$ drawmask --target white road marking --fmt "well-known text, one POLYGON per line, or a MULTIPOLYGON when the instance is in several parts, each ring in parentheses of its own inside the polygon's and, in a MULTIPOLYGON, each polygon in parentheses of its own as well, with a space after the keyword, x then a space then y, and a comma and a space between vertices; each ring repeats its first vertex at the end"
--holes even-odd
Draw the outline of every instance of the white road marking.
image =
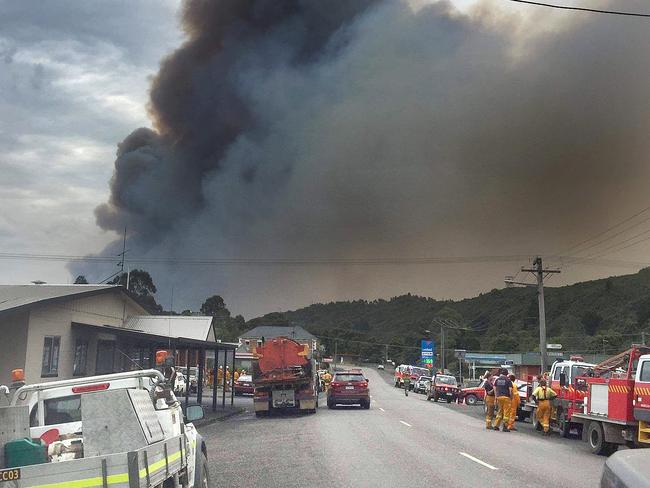
POLYGON ((408 427, 412 427, 412 425, 404 421, 400 420, 400 424, 401 423, 407 426, 408 427))
POLYGON ((459 454, 479 464, 492 470, 498 470, 498 468, 491 465, 479 459, 468 454, 463 452, 459 452, 459 454))
POLYGON ((383 408, 379 407, 379 410, 383 412, 385 412, 385 410, 383 408))

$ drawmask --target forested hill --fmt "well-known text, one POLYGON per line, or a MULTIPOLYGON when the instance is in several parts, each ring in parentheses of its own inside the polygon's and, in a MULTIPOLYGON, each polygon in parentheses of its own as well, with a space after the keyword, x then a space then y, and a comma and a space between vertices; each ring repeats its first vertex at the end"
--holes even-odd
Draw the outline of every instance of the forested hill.
MULTIPOLYGON (((269 314, 249 321, 246 325, 250 327, 270 323, 286 323, 300 325, 317 336, 339 339, 339 350, 374 358, 382 356, 384 349, 372 343, 385 343, 416 347, 425 336, 424 329, 434 330, 434 339, 438 340, 440 327, 431 324, 435 318, 447 318, 473 331, 446 331, 447 347, 499 352, 533 351, 538 349, 538 313, 536 288, 504 288, 459 301, 443 301, 408 294, 385 300, 362 300, 316 304, 294 311, 269 314)), ((635 274, 585 282, 566 286, 545 288, 548 342, 563 344, 565 350, 592 352, 616 352, 641 339, 641 333, 650 327, 650 267, 635 274)), ((396 348, 389 353, 394 356, 402 356, 399 352, 411 351, 409 355, 418 353, 414 349, 396 348)), ((326 340, 326 346, 331 347, 332 341, 326 340)))

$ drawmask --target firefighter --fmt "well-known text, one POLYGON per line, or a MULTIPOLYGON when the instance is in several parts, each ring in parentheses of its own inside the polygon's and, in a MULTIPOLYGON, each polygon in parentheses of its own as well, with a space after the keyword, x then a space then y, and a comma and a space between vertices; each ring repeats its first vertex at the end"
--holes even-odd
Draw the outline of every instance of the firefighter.
POLYGON ((223 367, 221 366, 219 366, 217 374, 217 385, 220 386, 223 384, 223 367))
POLYGON ((234 375, 234 381, 237 382, 239 378, 240 374, 238 370, 235 370, 234 375))
POLYGON ((508 373, 506 369, 501 369, 499 377, 494 381, 494 387, 496 400, 497 412, 494 423, 493 429, 498 431, 501 424, 503 421, 503 432, 509 432, 508 425, 513 385, 507 375, 508 373))
POLYGON ((550 435, 551 400, 556 397, 556 393, 550 388, 548 388, 546 380, 541 379, 538 386, 532 394, 534 400, 538 406, 536 413, 538 421, 542 424, 543 430, 543 435, 550 435))
POLYGON ((408 392, 410 388, 410 381, 411 383, 410 373, 406 372, 403 377, 403 382, 405 394, 405 396, 408 396, 408 392))
POLYGON ((517 430, 514 426, 515 421, 517 417, 517 411, 519 407, 520 402, 520 398, 519 393, 516 387, 515 382, 516 378, 514 374, 511 374, 508 376, 512 384, 512 391, 511 406, 509 416, 508 428, 510 431, 517 430))
POLYGON ((491 430, 492 428, 492 420, 494 415, 495 401, 495 397, 494 388, 491 382, 490 373, 486 372, 484 376, 484 382, 483 387, 485 390, 485 395, 486 415, 485 419, 486 423, 486 429, 491 430))
POLYGON ((330 384, 332 380, 332 376, 329 371, 326 371, 322 376, 323 385, 324 387, 324 391, 327 393, 329 390, 330 384))

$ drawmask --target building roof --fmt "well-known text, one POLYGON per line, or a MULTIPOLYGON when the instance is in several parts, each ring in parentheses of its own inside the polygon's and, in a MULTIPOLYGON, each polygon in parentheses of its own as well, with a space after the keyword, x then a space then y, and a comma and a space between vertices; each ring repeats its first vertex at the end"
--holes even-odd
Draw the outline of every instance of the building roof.
POLYGON ((67 285, 29 284, 31 285, 0 285, 0 312, 16 309, 44 302, 59 300, 82 295, 91 295, 122 288, 116 285, 80 285, 82 284, 67 285))
POLYGON ((318 338, 313 335, 300 326, 278 326, 269 325, 265 326, 258 326, 244 333, 240 337, 240 339, 261 338, 269 339, 282 336, 297 340, 315 340, 318 338))
POLYGON ((203 341, 208 340, 210 334, 213 317, 209 316, 157 316, 130 316, 127 320, 124 327, 127 329, 165 337, 185 338, 203 341))

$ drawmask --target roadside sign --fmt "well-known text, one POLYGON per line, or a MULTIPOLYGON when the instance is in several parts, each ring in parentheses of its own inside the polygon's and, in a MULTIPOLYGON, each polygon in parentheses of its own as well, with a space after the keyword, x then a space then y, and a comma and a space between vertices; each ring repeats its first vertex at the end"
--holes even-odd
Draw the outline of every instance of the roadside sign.
POLYGON ((454 352, 454 356, 459 359, 464 359, 466 354, 466 350, 458 349, 457 348, 454 352))
POLYGON ((421 362, 425 367, 432 368, 433 366, 433 361, 435 350, 435 345, 434 341, 430 340, 424 340, 424 338, 421 342, 421 362))
POLYGON ((334 360, 330 357, 325 357, 327 358, 323 358, 322 361, 324 363, 332 363, 333 361, 334 360))
POLYGON ((562 344, 547 344, 547 349, 555 349, 557 350, 562 349, 562 344))
POLYGON ((547 352, 547 356, 550 357, 563 357, 563 353, 561 352, 547 352))

